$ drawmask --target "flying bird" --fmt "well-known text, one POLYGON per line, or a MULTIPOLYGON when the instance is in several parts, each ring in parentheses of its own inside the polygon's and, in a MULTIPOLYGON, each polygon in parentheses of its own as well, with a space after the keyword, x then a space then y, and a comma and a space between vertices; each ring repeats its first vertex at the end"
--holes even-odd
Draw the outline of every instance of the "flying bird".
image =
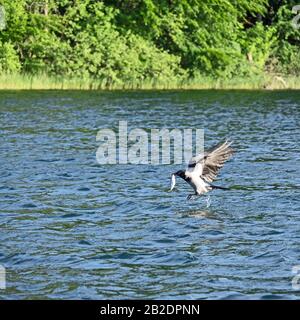
POLYGON ((216 189, 228 190, 228 188, 218 186, 211 184, 216 178, 219 171, 223 166, 226 161, 231 157, 234 151, 231 147, 232 142, 226 141, 218 144, 207 151, 196 156, 191 158, 189 162, 186 170, 180 170, 172 174, 171 179, 171 187, 170 192, 174 189, 176 182, 176 176, 178 176, 184 180, 194 189, 195 193, 188 195, 187 199, 190 200, 194 196, 198 196, 211 190, 216 189))

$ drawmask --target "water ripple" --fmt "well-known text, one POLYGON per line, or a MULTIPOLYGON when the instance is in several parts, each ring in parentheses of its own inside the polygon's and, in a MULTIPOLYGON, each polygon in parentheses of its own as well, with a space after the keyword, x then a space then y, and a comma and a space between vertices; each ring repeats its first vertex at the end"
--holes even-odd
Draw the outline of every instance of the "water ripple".
POLYGON ((300 92, 197 91, 185 92, 121 92, 117 93, 89 92, 54 92, 1 92, 0 113, 1 152, 0 189, 0 225, 1 231, 0 264, 7 268, 7 289, 0 292, 0 299, 37 299, 41 298, 90 299, 150 298, 157 299, 298 299, 300 294, 292 288, 293 266, 299 265, 300 215, 299 140, 300 92), (130 128, 204 128, 207 147, 227 136, 235 141, 236 156, 223 168, 219 183, 232 188, 228 191, 217 190, 211 193, 211 204, 208 209, 205 197, 186 202, 186 195, 190 192, 188 186, 179 181, 176 191, 168 193, 170 173, 182 167, 176 165, 160 166, 138 165, 99 166, 94 158, 98 145, 95 138, 98 129, 105 127, 117 129, 119 120, 128 120, 130 128))

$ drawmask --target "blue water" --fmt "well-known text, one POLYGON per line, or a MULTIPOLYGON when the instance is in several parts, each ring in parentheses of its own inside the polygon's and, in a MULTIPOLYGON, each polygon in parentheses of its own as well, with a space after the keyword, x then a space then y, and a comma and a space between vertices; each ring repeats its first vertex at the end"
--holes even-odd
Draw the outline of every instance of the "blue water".
POLYGON ((300 264, 300 141, 300 91, 265 92, 229 91, 151 92, 0 92, 0 263, 6 270, 6 289, 0 289, 0 299, 106 299, 136 298, 165 299, 295 299, 300 298, 300 291, 292 287, 292 267, 300 264), (183 165, 98 165, 95 154, 100 143, 96 141, 97 130, 105 127, 117 130, 120 119, 128 121, 129 128, 205 128, 205 146, 209 147, 227 137, 234 140, 235 155, 222 169, 218 184, 232 187, 230 191, 216 190, 210 193, 211 206, 207 208, 205 196, 193 201, 185 201, 191 187, 179 180, 176 191, 169 193, 170 173, 182 169, 183 165))

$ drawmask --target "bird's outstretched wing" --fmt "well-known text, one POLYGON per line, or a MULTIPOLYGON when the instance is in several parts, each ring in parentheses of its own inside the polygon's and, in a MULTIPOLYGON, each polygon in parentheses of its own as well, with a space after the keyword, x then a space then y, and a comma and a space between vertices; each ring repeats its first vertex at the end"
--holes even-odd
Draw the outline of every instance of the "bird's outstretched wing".
POLYGON ((219 144, 210 149, 202 154, 200 154, 190 159, 187 170, 198 174, 207 182, 211 182, 215 179, 217 175, 219 170, 223 167, 224 163, 230 158, 233 153, 233 149, 229 146, 233 143, 226 140, 226 141, 219 144))

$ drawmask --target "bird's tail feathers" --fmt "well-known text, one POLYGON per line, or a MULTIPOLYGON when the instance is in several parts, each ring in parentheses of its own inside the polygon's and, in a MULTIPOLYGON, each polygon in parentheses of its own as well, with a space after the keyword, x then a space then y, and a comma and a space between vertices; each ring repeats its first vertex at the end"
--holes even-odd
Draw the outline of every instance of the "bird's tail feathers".
POLYGON ((211 184, 208 185, 213 189, 229 190, 231 189, 227 187, 218 186, 211 184))

